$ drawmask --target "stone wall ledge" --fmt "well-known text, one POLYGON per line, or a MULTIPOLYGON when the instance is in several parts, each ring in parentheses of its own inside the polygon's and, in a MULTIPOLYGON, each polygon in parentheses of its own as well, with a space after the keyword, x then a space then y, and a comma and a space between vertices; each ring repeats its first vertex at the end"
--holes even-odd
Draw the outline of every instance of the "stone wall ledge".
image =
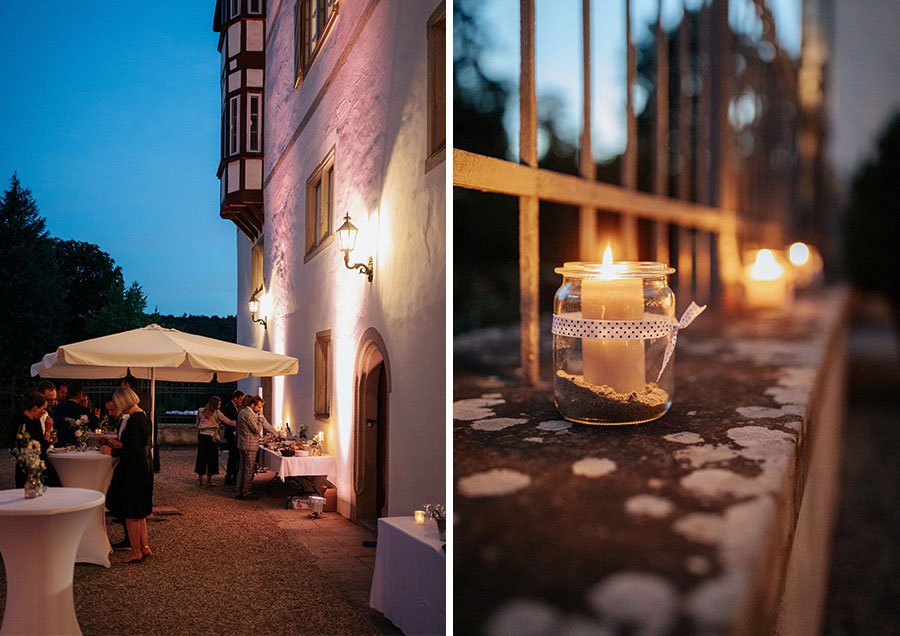
POLYGON ((678 335, 674 403, 668 414, 655 422, 625 427, 586 426, 563 421, 554 406, 549 351, 549 326, 542 328, 542 384, 529 388, 516 380, 517 330, 491 329, 454 339, 454 626, 457 633, 498 634, 818 634, 826 586, 831 537, 838 496, 838 477, 845 396, 844 353, 850 298, 846 289, 833 289, 799 299, 785 312, 737 317, 707 313, 678 335))

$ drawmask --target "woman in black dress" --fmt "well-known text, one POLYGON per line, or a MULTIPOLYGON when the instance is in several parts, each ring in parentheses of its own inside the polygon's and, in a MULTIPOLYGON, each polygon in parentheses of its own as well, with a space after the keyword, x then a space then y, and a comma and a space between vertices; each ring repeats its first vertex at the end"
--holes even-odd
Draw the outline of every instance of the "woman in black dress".
POLYGON ((195 472, 198 478, 197 485, 203 486, 203 475, 207 475, 207 487, 212 486, 212 476, 219 474, 218 448, 220 440, 220 423, 235 426, 236 422, 228 418, 219 410, 221 399, 214 395, 208 401, 206 406, 198 411, 197 419, 198 437, 198 448, 195 466, 195 472))
MULTIPOLYGON (((16 433, 16 447, 23 450, 27 442, 18 435, 22 433, 27 433, 31 440, 37 440, 41 445, 40 457, 48 467, 46 452, 50 445, 50 434, 44 432, 40 421, 42 416, 46 411, 47 401, 43 395, 35 391, 26 395, 23 405, 24 410, 17 413, 14 417, 12 424, 16 433)), ((27 470, 23 462, 17 462, 15 472, 15 483, 17 488, 23 488, 27 477, 27 470)))
POLYGON ((127 534, 131 550, 122 562, 135 562, 152 555, 149 545, 146 517, 152 513, 153 472, 150 451, 150 424, 145 412, 138 407, 139 399, 136 393, 128 387, 119 387, 113 394, 112 398, 121 416, 118 438, 109 440, 112 454, 119 457, 107 495, 107 507, 111 513, 126 519, 127 534))

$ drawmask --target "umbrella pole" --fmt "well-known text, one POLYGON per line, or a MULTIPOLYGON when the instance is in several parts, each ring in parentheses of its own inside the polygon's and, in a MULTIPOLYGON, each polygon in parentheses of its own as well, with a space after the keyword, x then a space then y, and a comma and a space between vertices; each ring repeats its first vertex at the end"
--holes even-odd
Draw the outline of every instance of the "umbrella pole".
POLYGON ((156 447, 156 441, 155 402, 155 367, 150 369, 151 389, 150 415, 151 427, 151 455, 155 467, 156 461, 156 457, 158 450, 156 447))

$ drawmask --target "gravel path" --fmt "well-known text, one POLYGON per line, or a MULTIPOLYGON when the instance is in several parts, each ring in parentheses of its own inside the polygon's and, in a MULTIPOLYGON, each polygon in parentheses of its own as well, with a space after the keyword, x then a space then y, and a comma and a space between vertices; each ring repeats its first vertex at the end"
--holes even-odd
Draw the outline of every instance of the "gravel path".
MULTIPOLYGON (((364 581, 347 590, 347 577, 332 577, 317 565, 318 556, 304 546, 317 546, 316 532, 323 536, 322 543, 334 543, 334 537, 347 536, 347 544, 362 547, 358 537, 363 531, 335 514, 325 515, 330 528, 322 530, 323 519, 313 523, 301 511, 283 510, 284 490, 278 485, 272 495, 253 502, 235 500, 218 476, 212 488, 197 488, 193 471, 194 449, 162 450, 163 472, 156 474, 153 505, 175 507, 182 515, 153 516, 148 519, 152 558, 132 565, 119 562, 124 552, 114 552, 112 568, 79 564, 75 566, 74 593, 76 612, 84 635, 117 634, 361 634, 392 633, 392 624, 364 605, 364 581)), ((12 461, 5 450, 0 451, 0 489, 14 487, 12 461)), ((0 609, 5 605, 6 589, 5 571, 0 568, 0 609)), ((122 537, 121 525, 108 523, 109 537, 114 542, 122 537)), ((256 477, 256 492, 261 494, 271 474, 256 477)), ((352 547, 344 551, 347 560, 354 561, 352 547)), ((357 561, 356 578, 367 570, 357 561)))

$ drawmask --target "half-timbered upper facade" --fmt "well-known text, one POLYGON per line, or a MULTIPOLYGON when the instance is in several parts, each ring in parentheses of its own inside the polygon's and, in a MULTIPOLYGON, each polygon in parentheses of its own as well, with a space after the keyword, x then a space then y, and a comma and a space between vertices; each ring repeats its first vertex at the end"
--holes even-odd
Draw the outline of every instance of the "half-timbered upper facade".
POLYGON ((263 197, 263 118, 265 66, 265 0, 217 0, 214 30, 220 34, 218 47, 221 55, 221 152, 217 175, 220 180, 220 216, 233 222, 252 241, 260 234, 264 220, 263 197))

